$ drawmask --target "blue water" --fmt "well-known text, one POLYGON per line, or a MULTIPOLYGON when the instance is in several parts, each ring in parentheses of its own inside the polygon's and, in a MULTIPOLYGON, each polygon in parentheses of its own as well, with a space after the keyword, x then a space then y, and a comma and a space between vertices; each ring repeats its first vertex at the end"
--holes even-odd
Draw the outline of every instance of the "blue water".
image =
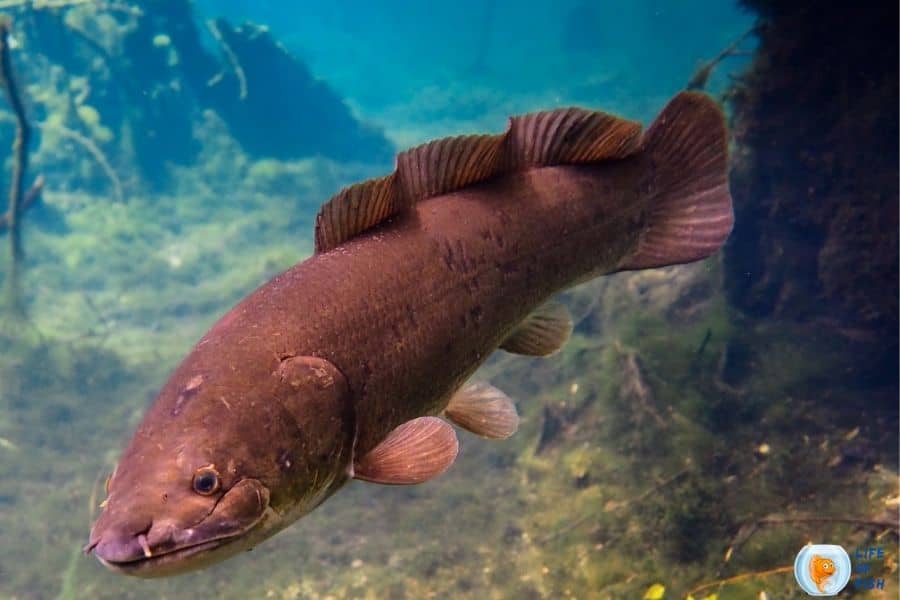
MULTIPOLYGON (((434 95, 450 119, 462 106, 445 103, 476 101, 465 97, 484 89, 486 105, 499 101, 521 110, 533 109, 531 102, 542 102, 541 106, 579 102, 617 112, 627 108, 630 116, 649 120, 661 103, 682 88, 702 61, 712 58, 752 26, 752 17, 733 3, 698 0, 678 2, 640 1, 625 3, 566 0, 559 3, 468 0, 456 3, 403 1, 310 3, 262 2, 216 2, 210 0, 197 2, 197 9, 209 17, 224 16, 235 22, 247 20, 266 25, 283 44, 366 115, 404 104, 433 88, 441 91, 434 95)), ((739 71, 742 61, 727 62, 714 80, 721 86, 729 72, 739 71)))
MULTIPOLYGON (((897 509, 896 373, 872 342, 880 332, 826 313, 797 318, 825 296, 855 291, 814 273, 768 293, 779 253, 856 272, 881 263, 803 245, 820 241, 777 200, 794 176, 781 171, 778 147, 758 160, 762 174, 741 172, 732 179, 755 191, 774 181, 766 196, 739 206, 736 232, 786 240, 764 257, 751 245, 689 266, 614 275, 562 294, 577 323, 573 339, 548 360, 498 354, 478 373, 514 398, 523 422, 511 440, 490 442, 462 432, 460 458, 446 474, 421 486, 389 487, 353 482, 307 517, 249 553, 179 578, 144 581, 112 573, 81 552, 104 495, 103 483, 145 411, 180 360, 219 317, 256 287, 312 253, 317 208, 343 186, 390 172, 395 152, 442 136, 503 131, 510 115, 568 106, 601 110, 648 124, 703 66, 753 28, 758 16, 733 1, 463 0, 456 2, 385 1, 149 0, 136 5, 68 3, 56 9, 3 5, 14 17, 12 57, 33 131, 25 188, 44 176, 43 197, 21 215, 25 255, 15 287, 3 228, 0 274, 25 312, 0 307, 0 598, 184 598, 648 598, 664 587, 665 597, 724 598, 801 597, 787 569, 804 543, 882 544, 896 565, 896 536, 886 524, 897 509), (738 270, 749 303, 761 295, 771 310, 743 306, 732 282, 738 270), (258 55, 238 44, 269 37, 283 49, 258 55), (228 30, 246 21, 264 27, 230 43, 228 30), (841 518, 882 524, 876 531, 843 522, 841 518), (872 353, 871 370, 858 367, 863 351, 872 353), (786 528, 756 522, 791 517, 786 528), (838 521, 817 530, 816 514, 838 521), (758 200, 772 215, 753 215, 758 200), (704 585, 738 575, 738 582, 704 585)), ((716 99, 728 98, 752 67, 759 39, 749 34, 711 71, 703 89, 716 99)), ((819 175, 812 165, 809 188, 845 190, 855 199, 870 189, 866 178, 839 180, 840 168, 819 175)), ((0 148, 12 145, 15 118, 3 102, 0 112, 0 148)), ((786 160, 822 158, 815 149, 792 148, 786 160)), ((875 576, 892 576, 890 559, 876 566, 875 576)), ((735 142, 736 166, 750 153, 735 142)))

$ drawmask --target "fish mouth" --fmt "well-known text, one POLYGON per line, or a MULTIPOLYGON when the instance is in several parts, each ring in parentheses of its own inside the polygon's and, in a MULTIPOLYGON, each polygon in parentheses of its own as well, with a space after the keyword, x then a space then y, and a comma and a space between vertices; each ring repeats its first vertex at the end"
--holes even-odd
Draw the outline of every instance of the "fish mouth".
POLYGON ((104 558, 100 552, 95 552, 98 559, 103 565, 113 571, 128 575, 148 577, 171 575, 197 568, 202 565, 188 564, 187 559, 201 554, 207 551, 223 546, 233 540, 233 538, 222 538, 192 545, 162 553, 154 554, 130 560, 116 560, 104 558))
POLYGON ((118 573, 140 577, 156 577, 172 575, 194 570, 225 559, 253 546, 260 539, 265 537, 262 523, 270 511, 268 490, 258 480, 245 480, 240 481, 221 497, 210 512, 201 521, 190 527, 178 527, 173 522, 162 519, 151 523, 139 533, 126 533, 128 529, 116 528, 114 523, 105 524, 98 532, 92 532, 91 540, 84 550, 87 554, 93 552, 104 566, 118 573))

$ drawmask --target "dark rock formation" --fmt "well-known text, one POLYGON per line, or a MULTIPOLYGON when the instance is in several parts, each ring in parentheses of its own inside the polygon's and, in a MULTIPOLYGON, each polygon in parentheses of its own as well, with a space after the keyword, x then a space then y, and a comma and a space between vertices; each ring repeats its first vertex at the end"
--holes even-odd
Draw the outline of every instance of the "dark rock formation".
POLYGON ((874 2, 861 6, 843 2, 744 0, 744 4, 760 13, 758 53, 749 72, 731 92, 737 150, 732 182, 737 217, 735 230, 726 250, 726 287, 732 303, 749 315, 810 323, 838 332, 861 350, 848 357, 863 378, 886 377, 896 384, 898 309, 898 63, 897 33, 898 9, 897 2, 874 2))
POLYGON ((199 149, 192 127, 203 108, 218 112, 240 144, 253 156, 289 159, 320 155, 339 161, 388 161, 395 151, 382 132, 357 120, 341 97, 324 82, 313 77, 305 65, 290 54, 261 27, 246 25, 236 28, 221 19, 209 25, 220 51, 214 54, 205 43, 189 0, 144 0, 135 6, 80 6, 59 10, 22 10, 16 21, 28 39, 28 48, 42 56, 48 66, 60 66, 68 77, 86 78, 90 104, 102 114, 103 124, 115 132, 114 139, 98 142, 109 156, 133 156, 143 180, 152 186, 166 185, 168 164, 191 164, 199 149))
POLYGON ((203 95, 207 103, 223 116, 235 138, 251 153, 282 158, 293 158, 318 154, 342 161, 389 161, 395 152, 381 132, 357 121, 341 98, 323 82, 315 79, 303 63, 289 53, 262 27, 246 23, 236 29, 220 18, 212 25, 233 61, 203 95))

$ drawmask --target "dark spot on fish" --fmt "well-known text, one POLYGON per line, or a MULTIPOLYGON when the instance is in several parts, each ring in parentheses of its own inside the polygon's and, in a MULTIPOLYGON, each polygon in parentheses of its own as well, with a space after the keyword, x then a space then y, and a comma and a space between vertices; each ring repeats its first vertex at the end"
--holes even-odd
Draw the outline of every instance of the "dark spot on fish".
POLYGON ((480 321, 483 314, 483 310, 480 306, 476 306, 471 308, 469 312, 471 318, 475 321, 480 321))
POLYGON ((517 273, 519 269, 514 262, 496 262, 494 267, 504 275, 511 275, 517 273))
POLYGON ((368 388, 368 384, 371 378, 372 372, 372 368, 368 361, 362 361, 360 364, 360 368, 363 374, 362 380, 360 383, 360 392, 363 397, 365 397, 367 393, 368 388))
POLYGON ((407 317, 410 323, 414 328, 418 328, 418 322, 415 316, 415 312, 411 304, 406 304, 405 306, 407 317))
POLYGON ((454 250, 450 244, 446 244, 442 256, 442 258, 446 266, 451 272, 455 270, 454 265, 455 267, 454 250))

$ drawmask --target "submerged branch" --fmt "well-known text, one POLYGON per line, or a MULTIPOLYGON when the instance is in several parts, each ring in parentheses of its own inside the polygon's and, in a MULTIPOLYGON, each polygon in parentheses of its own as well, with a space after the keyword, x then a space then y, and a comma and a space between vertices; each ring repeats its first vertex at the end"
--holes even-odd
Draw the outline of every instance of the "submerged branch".
MULTIPOLYGON (((24 193, 19 211, 20 216, 40 199, 43 190, 45 179, 43 175, 39 175, 34 181, 29 189, 24 193)), ((4 231, 9 225, 6 214, 0 214, 0 232, 4 231)))
POLYGON ((735 41, 723 50, 714 58, 702 64, 695 72, 687 84, 685 89, 692 90, 704 90, 715 68, 725 59, 729 57, 743 55, 744 53, 738 50, 738 47, 748 35, 755 31, 755 28, 751 28, 738 37, 735 41))
POLYGON ((900 523, 897 519, 877 518, 866 518, 839 516, 800 515, 788 516, 773 514, 758 519, 741 527, 725 553, 724 562, 728 563, 731 559, 757 531, 766 526, 792 524, 845 524, 889 530, 900 533, 900 523))
POLYGON ((26 117, 23 103, 13 74, 9 51, 10 23, 8 19, 0 19, 0 81, 15 116, 16 122, 15 138, 13 144, 14 162, 11 180, 6 220, 10 234, 12 259, 14 263, 19 261, 21 257, 21 244, 19 230, 19 219, 24 189, 23 182, 28 159, 27 150, 31 132, 26 117))
POLYGON ((120 203, 124 203, 124 195, 121 182, 102 150, 89 138, 74 130, 61 125, 55 125, 54 128, 63 136, 81 145, 95 160, 107 176, 112 184, 116 202, 120 203))
POLYGON ((16 119, 15 137, 12 148, 14 156, 13 169, 11 179, 7 212, 5 217, 10 241, 10 265, 7 281, 7 298, 14 312, 22 312, 19 284, 19 271, 22 255, 19 219, 22 209, 24 178, 28 160, 28 147, 31 131, 26 118, 24 106, 14 77, 9 50, 9 40, 11 23, 8 17, 0 18, 0 81, 16 119))
MULTIPOLYGON (((236 55, 224 38, 215 20, 208 20, 206 25, 212 35, 220 45, 226 57, 231 65, 239 85, 239 96, 240 100, 244 100, 247 96, 248 91, 245 73, 236 55)), ((216 84, 224 77, 222 72, 207 83, 211 86, 216 84)))
POLYGON ((719 587, 749 579, 760 578, 766 577, 772 575, 784 573, 793 573, 794 569, 794 565, 787 565, 767 570, 736 575, 725 579, 720 579, 715 581, 702 584, 692 589, 687 593, 686 597, 691 597, 700 592, 707 589, 719 586, 719 587))

